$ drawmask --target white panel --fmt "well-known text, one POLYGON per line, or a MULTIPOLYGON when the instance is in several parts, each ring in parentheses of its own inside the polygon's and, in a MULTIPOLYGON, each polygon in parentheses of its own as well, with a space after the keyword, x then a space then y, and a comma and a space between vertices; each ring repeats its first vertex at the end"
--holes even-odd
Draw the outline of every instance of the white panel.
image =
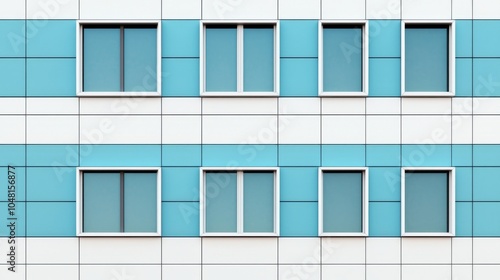
MULTIPOLYGON (((20 263, 26 263, 26 239, 24 238, 20 238, 16 237, 15 242, 15 253, 14 251, 15 256, 16 266, 20 263)), ((10 260, 11 256, 6 256, 9 255, 7 254, 12 255, 12 251, 11 253, 10 248, 11 244, 8 243, 9 239, 5 237, 1 237, 0 240, 0 244, 4 244, 1 249, 2 249, 2 255, 3 260, 0 264, 6 264, 7 266, 7 260, 10 260)), ((4 268, 0 266, 0 270, 4 268)), ((0 278, 0 279, 4 279, 5 278, 0 278)), ((7 223, 6 225, 3 227, 6 227, 7 223)), ((2 276, 1 272, 0 276, 2 276)), ((4 211, 7 212, 7 210, 4 211)), ((7 270, 7 268, 4 269, 7 270)))
POLYGON ((451 144, 451 116, 444 116, 403 116, 402 125, 402 138, 403 144, 451 144))
POLYGON ((163 263, 172 264, 182 264, 186 263, 193 264, 197 264, 201 263, 201 238, 163 238, 162 245, 162 257, 163 263))
POLYGON ((500 265, 474 265, 473 268, 473 279, 476 280, 491 280, 500 275, 500 265))
POLYGON ((277 144, 277 116, 203 116, 202 124, 203 126, 203 144, 277 144))
POLYGON ((320 144, 320 116, 308 116, 286 115, 280 115, 279 120, 279 144, 320 144))
POLYGON ((203 98, 203 114, 277 114, 277 98, 203 98))
POLYGON ((126 266, 122 265, 80 265, 80 280, 122 280, 157 279, 161 279, 161 269, 162 269, 160 265, 130 265, 126 266))
POLYGON ((385 264, 387 263, 396 264, 400 263, 400 238, 367 238, 366 243, 366 262, 370 264, 385 264))
POLYGON ((115 263, 126 264, 139 264, 143 263, 152 264, 160 263, 161 259, 161 238, 82 238, 80 241, 80 262, 83 264, 111 264, 115 263))
POLYGON ((365 267, 361 265, 324 265, 322 269, 322 279, 331 279, 352 280, 365 280, 365 267))
POLYGON ((0 133, 0 143, 5 144, 25 144, 25 116, 0 116, 0 126, 4 133, 0 133))
POLYGON ((452 144, 472 144, 472 134, 473 126, 472 121, 473 117, 469 115, 456 115, 452 117, 453 122, 452 127, 452 144))
POLYGON ((320 19, 320 0, 279 0, 279 19, 320 19))
POLYGON ((500 254, 497 253, 500 251, 500 238, 474 238, 473 243, 473 250, 474 260, 473 258, 474 263, 483 264, 496 264, 500 263, 500 254))
POLYGON ((366 113, 369 114, 400 114, 401 109, 400 98, 367 98, 366 101, 366 113))
POLYGON ((279 265, 279 280, 320 280, 321 270, 320 265, 316 265, 308 263, 302 263, 304 264, 290 265, 279 265))
POLYGON ((201 114, 201 98, 163 98, 162 105, 163 106, 162 110, 163 114, 201 114))
POLYGON ((27 98, 27 113, 30 114, 75 114, 75 115, 79 113, 78 104, 78 98, 53 98, 46 97, 42 98, 27 98))
MULTIPOLYGON (((27 272, 30 280, 48 280, 46 279, 55 280, 59 280, 78 279, 79 273, 78 265, 29 265, 27 268, 27 272)), ((47 252, 46 255, 50 255, 47 252)))
MULTIPOLYGON (((241 238, 207 238, 203 240, 202 248, 203 252, 203 260, 204 264, 213 264, 222 263, 226 264, 241 263, 264 264, 276 263, 277 259, 277 238, 241 238)), ((259 280, 259 277, 254 278, 259 280)))
POLYGON ((28 238, 28 245, 27 262, 30 264, 78 264, 78 238, 28 238))
POLYGON ((76 0, 27 0, 27 13, 28 19, 78 19, 78 1, 76 0))
POLYGON ((400 136, 401 125, 400 127, 401 118, 398 116, 367 116, 366 122, 366 144, 397 144, 401 143, 400 136))
POLYGON ((201 265, 165 265, 162 267, 163 273, 163 279, 180 280, 201 280, 201 265))
POLYGON ((80 98, 80 109, 81 114, 114 114, 118 115, 139 114, 160 114, 161 110, 161 100, 158 98, 146 98, 126 97, 121 98, 80 98))
POLYGON ((25 19, 25 1, 1 1, 0 4, 0 18, 3 19, 25 19))
POLYGON ((319 238, 281 238, 279 241, 279 264, 320 264, 320 251, 321 251, 319 238))
POLYGON ((256 0, 248 1, 218 0, 204 0, 202 8, 202 19, 226 20, 233 19, 238 20, 253 19, 257 20, 258 19, 277 19, 277 0, 256 0))
POLYGON ((161 116, 130 116, 84 116, 80 117, 81 122, 80 124, 81 128, 80 138, 81 144, 161 144, 161 116))
POLYGON ((342 114, 344 115, 349 114, 365 114, 365 98, 322 98, 322 114, 342 114))
POLYGON ((162 134, 163 132, 162 141, 163 144, 201 144, 201 116, 164 116, 162 124, 162 134))
POLYGON ((149 19, 161 19, 161 0, 144 0, 140 1, 132 0, 108 0, 104 1, 100 0, 80 0, 80 19, 140 19, 144 20, 149 19))
POLYGON ((475 110, 477 110, 480 105, 480 100, 482 99, 474 98, 460 98, 456 97, 452 99, 452 110, 453 114, 469 114, 476 113, 475 110))
POLYGON ((500 104, 500 100, 497 98, 475 98, 473 103, 474 107, 474 114, 500 114, 500 107, 499 109, 500 104))
POLYGON ((451 264, 451 238, 420 238, 402 238, 402 264, 451 264))
POLYGON ((0 263, 0 279, 17 280, 26 280, 26 267, 27 266, 23 265, 16 264, 15 268, 15 272, 12 272, 7 269, 11 266, 2 264, 4 263, 3 261, 1 265, 0 263))
POLYGON ((421 0, 417 1, 413 0, 402 0, 402 19, 431 19, 433 20, 438 19, 451 19, 451 0, 421 0))
POLYGON ((365 144, 365 116, 323 116, 322 121, 322 144, 365 144))
POLYGON ((400 266, 398 265, 367 265, 366 270, 367 268, 366 275, 366 280, 400 280, 401 278, 400 266))
POLYGON ((2 97, 0 104, 0 114, 24 114, 25 112, 25 98, 6 98, 2 97))
POLYGON ((500 141, 500 129, 493 129, 500 127, 500 116, 474 116, 473 137, 474 144, 498 144, 500 141))
POLYGON ((163 0, 162 5, 162 19, 201 19, 201 0, 163 0))
POLYGON ((320 114, 320 106, 321 98, 282 98, 278 100, 279 104, 279 113, 282 114, 320 114))
POLYGON ((337 263, 344 264, 365 264, 365 238, 322 238, 322 260, 324 264, 333 264, 337 263))
POLYGON ((453 238, 452 241, 452 263, 455 264, 471 264, 472 262, 472 238, 453 238))
POLYGON ((452 280, 473 280, 473 269, 472 265, 453 265, 452 268, 452 280))
POLYGON ((473 0, 453 0, 452 7, 452 15, 453 19, 472 19, 472 6, 473 0))
POLYGON ((27 123, 27 144, 78 144, 78 116, 28 116, 27 123))
POLYGON ((451 114, 451 104, 452 98, 402 98, 402 114, 451 114))
POLYGON ((421 280, 423 279, 428 280, 436 280, 451 279, 451 265, 402 265, 402 280, 421 280))
POLYGON ((277 265, 211 265, 203 265, 203 280, 230 280, 234 279, 243 280, 276 280, 277 272, 277 265))
POLYGON ((365 19, 365 0, 322 0, 322 19, 328 20, 329 19, 355 19, 359 20, 361 19, 365 19))
POLYGON ((500 1, 496 0, 474 0, 473 3, 473 18, 476 19, 500 19, 500 13, 497 11, 500 11, 500 1))
POLYGON ((367 18, 370 19, 401 19, 400 4, 400 0, 366 0, 367 18))

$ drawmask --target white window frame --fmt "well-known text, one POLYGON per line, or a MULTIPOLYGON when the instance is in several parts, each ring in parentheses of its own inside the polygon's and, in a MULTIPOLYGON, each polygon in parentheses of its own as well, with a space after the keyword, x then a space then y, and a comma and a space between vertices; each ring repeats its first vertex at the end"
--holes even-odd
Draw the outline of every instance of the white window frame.
POLYGON ((318 219, 319 217, 318 226, 318 231, 320 236, 368 236, 369 222, 369 172, 367 167, 323 167, 318 169, 318 219), (351 172, 349 171, 361 172, 363 177, 362 196, 363 215, 362 222, 362 232, 324 232, 323 227, 323 207, 324 203, 323 190, 323 174, 330 172, 351 172))
POLYGON ((415 96, 436 97, 455 96, 455 47, 456 43, 455 40, 455 22, 452 20, 436 20, 432 21, 414 20, 403 20, 401 23, 401 96, 415 96), (423 25, 448 26, 448 48, 449 46, 448 55, 448 91, 417 92, 407 91, 405 82, 406 80, 405 65, 406 55, 405 40, 406 26, 409 25, 415 26, 418 25, 423 25))
POLYGON ((279 52, 280 48, 279 41, 279 21, 275 20, 263 20, 231 21, 209 20, 200 21, 200 45, 200 80, 201 96, 214 97, 253 97, 274 96, 278 96, 280 91, 279 87, 280 83, 280 56, 279 52), (218 25, 237 25, 237 91, 230 92, 206 91, 206 77, 205 73, 206 65, 206 26, 215 26, 218 25), (268 92, 251 92, 243 91, 244 74, 243 73, 243 62, 244 58, 243 49, 243 33, 245 25, 260 25, 274 25, 274 31, 274 91, 268 92))
POLYGON ((236 168, 220 167, 207 167, 203 168, 200 168, 200 235, 203 236, 279 236, 279 229, 280 223, 279 219, 280 215, 280 202, 279 173, 279 169, 275 167, 240 167, 236 168), (237 172, 237 232, 206 232, 206 201, 205 194, 206 184, 205 175, 207 171, 237 172), (270 171, 274 172, 274 232, 243 232, 243 194, 242 190, 243 186, 243 173, 250 171, 270 171))
POLYGON ((77 235, 82 237, 87 236, 111 237, 138 236, 144 237, 151 236, 161 236, 161 211, 162 207, 161 192, 161 168, 151 167, 78 167, 76 171, 76 225, 77 227, 76 231, 77 235), (107 171, 111 172, 144 171, 152 171, 156 172, 157 178, 157 211, 156 232, 83 232, 83 181, 83 173, 89 171, 107 171))
POLYGON ((318 48, 318 82, 319 94, 320 96, 341 97, 363 97, 368 96, 369 78, 369 26, 366 20, 356 20, 358 21, 345 20, 341 21, 337 20, 333 21, 329 20, 319 21, 318 48), (323 31, 325 26, 341 26, 344 25, 358 25, 362 27, 362 41, 363 45, 362 60, 362 91, 356 92, 346 92, 324 91, 324 80, 323 67, 324 63, 323 46, 323 31))
POLYGON ((143 97, 154 96, 161 96, 162 69, 161 40, 162 42, 161 29, 161 21, 157 20, 140 21, 134 20, 117 21, 111 20, 80 20, 77 22, 76 55, 76 90, 77 96, 84 97, 84 96, 97 97, 108 97, 131 96, 143 97), (146 91, 112 91, 90 92, 83 92, 83 31, 84 27, 94 25, 109 25, 156 25, 157 35, 157 62, 156 77, 151 77, 156 79, 157 90, 152 92, 146 91))
POLYGON ((401 232, 402 236, 431 236, 435 237, 444 236, 455 236, 455 167, 403 167, 401 170, 401 232), (407 171, 418 171, 425 172, 444 171, 448 172, 448 184, 449 182, 448 191, 448 232, 406 232, 405 227, 405 175, 407 171))

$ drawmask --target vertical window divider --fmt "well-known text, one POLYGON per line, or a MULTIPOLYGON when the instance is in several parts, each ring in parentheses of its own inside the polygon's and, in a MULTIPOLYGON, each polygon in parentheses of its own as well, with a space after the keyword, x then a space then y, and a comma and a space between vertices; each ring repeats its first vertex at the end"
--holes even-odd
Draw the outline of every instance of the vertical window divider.
POLYGON ((124 172, 120 172, 120 232, 125 232, 124 225, 124 219, 125 221, 124 214, 124 198, 124 172))
POLYGON ((243 84, 244 86, 244 72, 243 74, 244 68, 244 64, 243 66, 244 60, 244 26, 240 24, 238 25, 237 26, 237 92, 239 93, 243 93, 244 89, 243 84))
POLYGON ((124 25, 120 26, 120 91, 124 92, 124 26, 122 26, 124 25))
POLYGON ((244 192, 243 187, 243 171, 238 171, 237 174, 237 233, 242 233, 243 231, 243 226, 244 222, 243 220, 244 212, 243 214, 244 207, 243 203, 244 201, 243 196, 244 192))

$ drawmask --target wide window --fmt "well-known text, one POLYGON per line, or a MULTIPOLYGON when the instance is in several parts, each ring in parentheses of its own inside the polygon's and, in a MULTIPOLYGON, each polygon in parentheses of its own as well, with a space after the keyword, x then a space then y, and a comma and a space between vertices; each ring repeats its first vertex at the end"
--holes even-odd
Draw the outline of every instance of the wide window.
POLYGON ((83 235, 95 235, 99 236, 106 235, 136 235, 143 236, 159 234, 160 210, 160 173, 158 169, 122 169, 80 168, 77 173, 78 191, 78 234, 83 235))
POLYGON ((276 235, 278 231, 278 197, 277 170, 271 169, 248 170, 226 171, 214 169, 204 169, 202 177, 203 181, 201 189, 202 206, 201 209, 202 223, 201 227, 204 235, 276 235))

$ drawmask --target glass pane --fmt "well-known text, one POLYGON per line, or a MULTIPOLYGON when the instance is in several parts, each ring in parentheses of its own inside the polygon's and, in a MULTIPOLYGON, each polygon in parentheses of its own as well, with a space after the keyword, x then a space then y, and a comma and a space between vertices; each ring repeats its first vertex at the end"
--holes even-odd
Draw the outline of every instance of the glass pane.
POLYGON ((157 173, 124 173, 124 232, 157 232, 157 173))
POLYGON ((84 28, 83 33, 83 91, 120 91, 120 32, 119 28, 84 28))
POLYGON ((237 33, 236 26, 226 26, 222 27, 206 27, 206 67, 205 71, 206 81, 206 91, 237 91, 237 33))
POLYGON ((270 92, 274 91, 274 27, 244 27, 244 91, 254 92, 258 91, 265 92, 270 92))
POLYGON ((119 173, 84 173, 83 178, 83 232, 120 232, 120 177, 119 173))
POLYGON ((325 172, 323 175, 323 232, 362 232, 363 214, 363 195, 362 191, 363 187, 363 183, 362 172, 325 172))
POLYGON ((406 91, 418 91, 422 92, 431 91, 448 91, 448 27, 442 27, 419 28, 411 27, 407 27, 405 31, 405 85, 406 91))
POLYGON ((205 204, 206 210, 206 232, 237 232, 237 176, 236 172, 206 172, 205 204))
POLYGON ((156 28, 124 28, 124 91, 152 92, 157 90, 157 32, 156 28))
POLYGON ((354 26, 343 26, 341 27, 325 27, 323 30, 323 87, 324 91, 351 92, 361 92, 363 84, 363 59, 362 28, 354 26))
POLYGON ((405 175, 405 228, 406 232, 448 232, 448 172, 407 172, 405 175))
POLYGON ((243 185, 244 189, 243 198, 243 212, 244 232, 274 232, 274 172, 245 172, 243 185))

